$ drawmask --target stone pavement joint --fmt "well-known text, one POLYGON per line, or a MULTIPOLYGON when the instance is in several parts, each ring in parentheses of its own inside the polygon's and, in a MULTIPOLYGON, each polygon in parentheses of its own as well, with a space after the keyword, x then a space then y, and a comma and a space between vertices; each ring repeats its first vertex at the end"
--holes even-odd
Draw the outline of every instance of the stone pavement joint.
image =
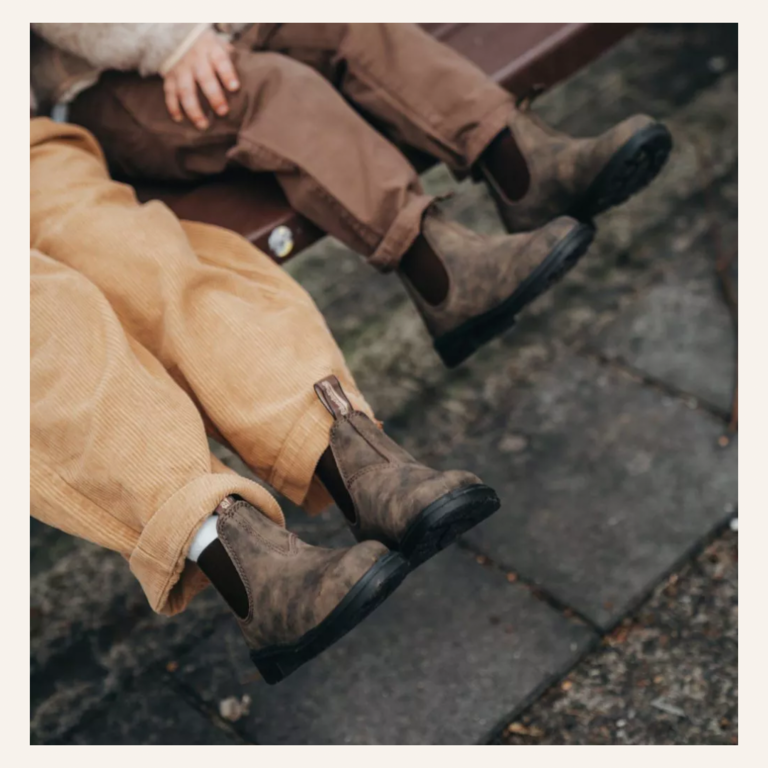
POLYGON ((465 550, 474 556, 479 565, 502 574, 509 581, 527 589, 532 597, 547 605, 567 618, 574 618, 591 628, 597 634, 601 634, 604 630, 588 616, 560 600, 556 595, 540 584, 520 572, 510 571, 473 547, 471 542, 464 537, 456 541, 457 548, 465 550))
POLYGON ((663 395, 676 399, 692 410, 700 410, 709 414, 722 422, 725 429, 729 415, 728 411, 699 398, 691 391, 680 389, 670 382, 657 378, 641 369, 637 368, 620 358, 613 357, 603 351, 595 351, 584 356, 595 361, 608 369, 624 375, 663 395))
POLYGON ((603 641, 602 646, 578 664, 575 669, 528 708, 513 715, 508 725, 493 740, 514 744, 738 744, 738 554, 737 533, 727 530, 718 536, 681 569, 658 585, 650 599, 603 641))
POLYGON ((523 574, 605 629, 631 607, 634 595, 647 592, 649 586, 708 530, 730 514, 736 503, 736 452, 717 447, 722 422, 703 412, 698 412, 583 358, 563 353, 556 364, 526 392, 508 391, 499 398, 514 405, 478 421, 451 455, 458 464, 484 467, 480 476, 500 493, 502 510, 466 535, 473 548, 509 569, 523 574), (510 436, 521 436, 525 445, 501 459, 499 449, 510 436))

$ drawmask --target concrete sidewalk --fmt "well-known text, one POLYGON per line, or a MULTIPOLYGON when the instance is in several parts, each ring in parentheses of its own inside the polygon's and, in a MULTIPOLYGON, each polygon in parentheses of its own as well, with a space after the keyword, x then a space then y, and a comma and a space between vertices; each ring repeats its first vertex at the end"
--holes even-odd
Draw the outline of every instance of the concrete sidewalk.
MULTIPOLYGON (((507 333, 454 372, 443 368, 399 281, 378 275, 336 242, 326 239, 287 266, 320 305, 362 388, 390 433, 419 458, 433 466, 470 468, 498 491, 504 506, 494 517, 414 574, 384 606, 337 645, 274 688, 257 681, 237 628, 212 590, 202 595, 185 614, 168 621, 151 613, 122 558, 32 522, 31 738, 35 743, 298 743, 483 743, 495 738, 544 691, 567 674, 736 514, 738 445, 719 447, 735 379, 735 337, 713 270, 720 249, 737 248, 737 34, 735 25, 660 25, 641 29, 578 76, 540 99, 535 110, 558 127, 583 135, 599 132, 634 111, 664 119, 676 139, 669 165, 651 188, 598 221, 598 238, 581 264, 507 333)), ((502 231, 486 190, 465 182, 449 203, 455 216, 480 231, 502 231)), ((351 540, 337 510, 311 520, 289 508, 289 527, 314 543, 343 543, 351 540)), ((430 171, 424 183, 436 192, 455 187, 446 170, 430 171)), ((224 460, 245 473, 240 460, 219 449, 224 460)))

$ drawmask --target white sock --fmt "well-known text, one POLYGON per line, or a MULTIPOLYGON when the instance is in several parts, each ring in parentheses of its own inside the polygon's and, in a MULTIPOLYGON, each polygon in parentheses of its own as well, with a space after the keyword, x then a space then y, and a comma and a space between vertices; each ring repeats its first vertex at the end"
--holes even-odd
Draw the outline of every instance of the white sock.
POLYGON ((208 545, 218 538, 216 524, 218 519, 217 515, 212 515, 206 519, 197 532, 192 541, 187 556, 188 559, 196 563, 199 557, 208 545))

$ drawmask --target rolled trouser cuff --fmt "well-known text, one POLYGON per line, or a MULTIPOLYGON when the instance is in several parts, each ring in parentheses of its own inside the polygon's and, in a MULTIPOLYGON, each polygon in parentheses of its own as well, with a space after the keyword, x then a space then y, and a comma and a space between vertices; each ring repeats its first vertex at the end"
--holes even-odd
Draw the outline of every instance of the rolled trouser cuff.
POLYGON ((279 504, 262 485, 233 473, 206 474, 192 481, 177 491, 158 509, 145 526, 129 559, 131 570, 139 581, 153 610, 170 616, 183 610, 195 594, 206 585, 207 581, 197 567, 187 567, 186 554, 197 530, 225 496, 232 494, 240 495, 277 524, 284 527, 285 521, 279 504))
POLYGON ((412 196, 405 207, 400 210, 397 217, 372 255, 368 256, 368 262, 382 273, 390 272, 396 269, 402 257, 417 238, 421 230, 421 223, 425 212, 435 201, 435 197, 421 194, 412 196))

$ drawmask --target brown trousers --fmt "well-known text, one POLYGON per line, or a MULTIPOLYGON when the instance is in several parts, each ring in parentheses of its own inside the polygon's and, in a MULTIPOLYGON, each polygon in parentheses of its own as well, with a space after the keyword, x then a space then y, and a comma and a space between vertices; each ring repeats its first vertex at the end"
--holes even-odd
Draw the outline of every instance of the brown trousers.
POLYGON ((105 74, 96 85, 80 95, 71 106, 70 118, 95 133, 113 167, 126 176, 171 179, 188 179, 217 173, 233 163, 258 172, 274 172, 293 208, 361 254, 380 270, 391 271, 418 234, 422 216, 432 199, 423 193, 415 170, 388 138, 428 152, 460 172, 468 169, 494 137, 505 127, 513 103, 511 95, 493 83, 472 63, 410 24, 257 24, 236 43, 236 64, 242 85, 239 94, 229 95, 230 113, 218 118, 201 95, 211 126, 203 133, 187 121, 177 125, 166 112, 161 79, 114 72, 105 74), (376 125, 385 135, 374 129, 361 115, 376 125))
POLYGON ((308 294, 278 266, 239 236, 217 227, 178 221, 161 202, 138 205, 131 187, 111 181, 97 143, 81 128, 40 118, 31 121, 31 512, 40 521, 126 555, 154 610, 175 614, 207 583, 197 567, 184 559, 194 533, 223 497, 233 492, 242 495, 280 525, 284 522, 278 503, 262 485, 231 472, 210 454, 205 432, 230 445, 263 481, 313 512, 330 500, 313 476, 318 459, 327 447, 332 419, 313 392, 313 383, 332 373, 338 375, 355 407, 373 415, 360 394, 323 319, 308 294))

